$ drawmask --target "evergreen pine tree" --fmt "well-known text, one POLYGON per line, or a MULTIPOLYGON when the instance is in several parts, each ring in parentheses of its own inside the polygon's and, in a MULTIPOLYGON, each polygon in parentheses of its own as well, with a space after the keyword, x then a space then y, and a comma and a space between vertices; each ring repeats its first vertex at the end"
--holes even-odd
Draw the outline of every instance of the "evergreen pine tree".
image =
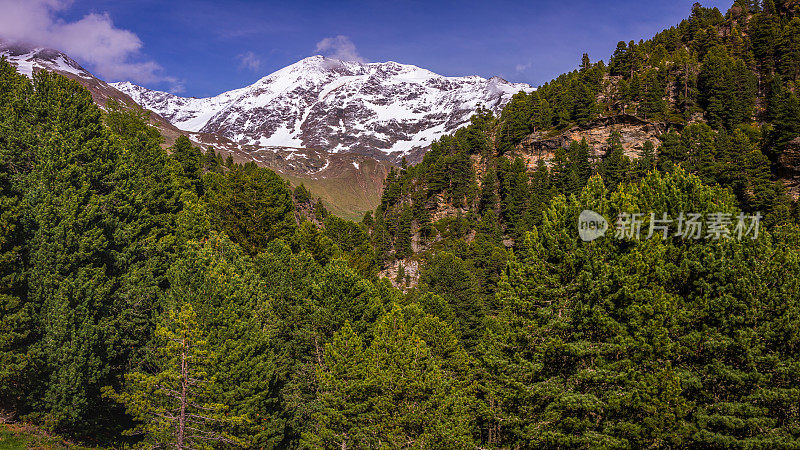
POLYGON ((294 215, 294 206, 291 193, 282 179, 271 170, 259 167, 252 163, 241 165, 235 165, 215 184, 208 186, 207 198, 215 226, 244 248, 247 252, 254 254, 265 247, 267 243, 274 239, 281 238, 285 239, 292 235, 296 227, 294 215))
POLYGON ((114 150, 105 139, 100 110, 94 103, 90 94, 76 82, 48 72, 37 72, 33 78, 35 94, 31 102, 36 119, 35 130, 39 137, 34 168, 29 177, 29 194, 32 218, 36 230, 31 240, 29 298, 37 312, 37 327, 41 336, 29 353, 40 371, 35 378, 37 385, 30 388, 30 408, 57 430, 70 434, 90 433, 114 420, 110 404, 100 399, 100 388, 112 382, 116 375, 110 363, 121 349, 105 346, 117 340, 113 305, 116 276, 110 264, 115 218, 108 214, 116 157, 114 150))
POLYGON ((33 95, 31 83, 23 76, 18 74, 3 57, 0 61, 0 407, 12 411, 24 412, 25 393, 30 387, 26 381, 30 379, 32 367, 27 356, 29 347, 36 337, 34 333, 35 307, 27 301, 26 276, 28 245, 31 229, 26 220, 26 204, 24 200, 24 179, 32 169, 34 137, 32 133, 29 112, 25 101, 33 95))
POLYGON ((178 162, 181 170, 180 174, 186 188, 190 189, 198 195, 202 195, 202 188, 201 179, 204 162, 204 158, 200 148, 193 146, 191 142, 185 135, 181 135, 176 140, 174 144, 171 148, 172 157, 178 162))
POLYGON ((606 152, 599 166, 599 172, 602 176, 605 183, 612 189, 624 181, 629 179, 629 171, 631 163, 629 157, 624 153, 624 149, 621 143, 621 137, 618 133, 614 133, 608 140, 606 152))
POLYGON ((105 395, 125 405, 128 412, 140 423, 131 433, 143 434, 148 444, 155 446, 169 446, 178 449, 205 447, 212 441, 233 445, 242 444, 239 440, 219 429, 237 424, 244 418, 226 415, 228 406, 213 401, 217 380, 214 374, 214 365, 217 355, 209 344, 207 335, 202 328, 191 303, 181 302, 176 308, 168 311, 163 322, 156 331, 157 340, 155 369, 153 373, 135 372, 126 375, 126 390, 118 394, 109 388, 104 391, 105 395))

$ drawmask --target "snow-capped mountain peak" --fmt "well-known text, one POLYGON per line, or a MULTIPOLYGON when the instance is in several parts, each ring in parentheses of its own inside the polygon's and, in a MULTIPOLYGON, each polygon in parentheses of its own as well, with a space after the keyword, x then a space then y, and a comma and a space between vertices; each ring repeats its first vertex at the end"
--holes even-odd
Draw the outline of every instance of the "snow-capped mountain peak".
POLYGON ((9 62, 17 68, 18 72, 29 77, 37 70, 45 70, 71 74, 83 78, 94 78, 93 75, 68 56, 61 52, 53 49, 20 44, 16 44, 0 42, 0 56, 5 56, 9 62))
POLYGON ((510 83, 496 76, 488 80, 477 76, 446 77, 416 66, 394 62, 376 63, 363 63, 333 59, 317 55, 306 58, 266 76, 249 86, 206 98, 189 98, 151 90, 126 82, 111 84, 145 108, 155 111, 180 129, 193 132, 217 133, 243 145, 314 148, 332 152, 352 152, 389 159, 410 154, 420 154, 437 138, 465 124, 480 104, 498 113, 515 92, 534 90, 528 85, 510 83))

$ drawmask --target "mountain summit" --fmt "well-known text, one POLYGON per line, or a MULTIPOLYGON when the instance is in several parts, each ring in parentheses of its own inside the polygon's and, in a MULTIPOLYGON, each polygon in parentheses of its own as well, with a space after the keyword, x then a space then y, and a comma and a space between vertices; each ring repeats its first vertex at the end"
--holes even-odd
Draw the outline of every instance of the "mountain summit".
POLYGON ((398 159, 402 156, 419 158, 431 143, 440 136, 451 132, 466 124, 480 104, 496 113, 519 91, 531 92, 533 88, 526 84, 515 84, 496 77, 487 79, 476 76, 446 77, 418 67, 394 62, 361 64, 313 55, 262 78, 252 85, 208 98, 186 98, 164 92, 151 90, 126 82, 111 84, 144 107, 158 113, 182 130, 222 135, 239 144, 266 147, 313 148, 333 153, 350 152, 385 159, 398 159))

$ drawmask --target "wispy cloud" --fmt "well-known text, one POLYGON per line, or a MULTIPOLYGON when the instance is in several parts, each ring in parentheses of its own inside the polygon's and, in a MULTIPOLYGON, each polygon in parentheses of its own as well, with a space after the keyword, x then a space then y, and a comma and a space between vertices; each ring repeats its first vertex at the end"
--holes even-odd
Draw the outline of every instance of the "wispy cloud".
POLYGON ((316 52, 332 58, 338 59, 346 61, 366 62, 366 60, 359 55, 353 42, 346 36, 341 35, 333 37, 328 37, 320 41, 316 45, 316 52))
POLYGON ((517 64, 515 67, 516 72, 519 73, 523 72, 531 68, 532 66, 532 62, 528 62, 527 64, 517 64))
POLYGON ((239 68, 242 69, 248 69, 252 71, 256 72, 260 69, 261 61, 252 51, 248 51, 244 53, 236 56, 240 63, 239 68))
POLYGON ((163 67, 154 61, 143 58, 140 52, 143 44, 136 34, 128 30, 117 28, 108 14, 91 13, 76 21, 70 22, 57 18, 56 14, 69 8, 72 4, 72 0, 0 0, 0 37, 10 41, 55 48, 81 61, 88 63, 93 71, 107 80, 129 80, 141 83, 169 83, 173 92, 180 92, 183 88, 180 80, 163 74, 163 67))

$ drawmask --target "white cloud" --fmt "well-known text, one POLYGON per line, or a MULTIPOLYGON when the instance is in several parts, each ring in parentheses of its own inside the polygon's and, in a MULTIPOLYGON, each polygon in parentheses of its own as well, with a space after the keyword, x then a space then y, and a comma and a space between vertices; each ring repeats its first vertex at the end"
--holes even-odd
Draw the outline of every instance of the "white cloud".
POLYGON ((108 14, 89 14, 77 21, 67 22, 56 17, 56 13, 67 9, 72 5, 72 0, 0 0, 0 37, 10 41, 55 48, 64 52, 76 59, 88 63, 93 71, 108 81, 129 80, 141 83, 169 83, 173 91, 182 89, 181 83, 173 77, 163 75, 163 68, 154 61, 142 59, 140 52, 143 45, 138 36, 133 32, 115 27, 108 14))
POLYGON ((528 62, 527 64, 517 64, 515 68, 516 72, 523 72, 532 67, 532 62, 528 62))
POLYGON ((261 65, 261 61, 252 51, 248 51, 244 53, 237 56, 237 58, 240 62, 239 69, 248 69, 252 71, 258 71, 261 65))
POLYGON ((363 63, 367 61, 359 55, 355 46, 347 36, 339 35, 334 37, 328 37, 320 41, 316 45, 316 52, 337 59, 348 61, 354 61, 363 63))

